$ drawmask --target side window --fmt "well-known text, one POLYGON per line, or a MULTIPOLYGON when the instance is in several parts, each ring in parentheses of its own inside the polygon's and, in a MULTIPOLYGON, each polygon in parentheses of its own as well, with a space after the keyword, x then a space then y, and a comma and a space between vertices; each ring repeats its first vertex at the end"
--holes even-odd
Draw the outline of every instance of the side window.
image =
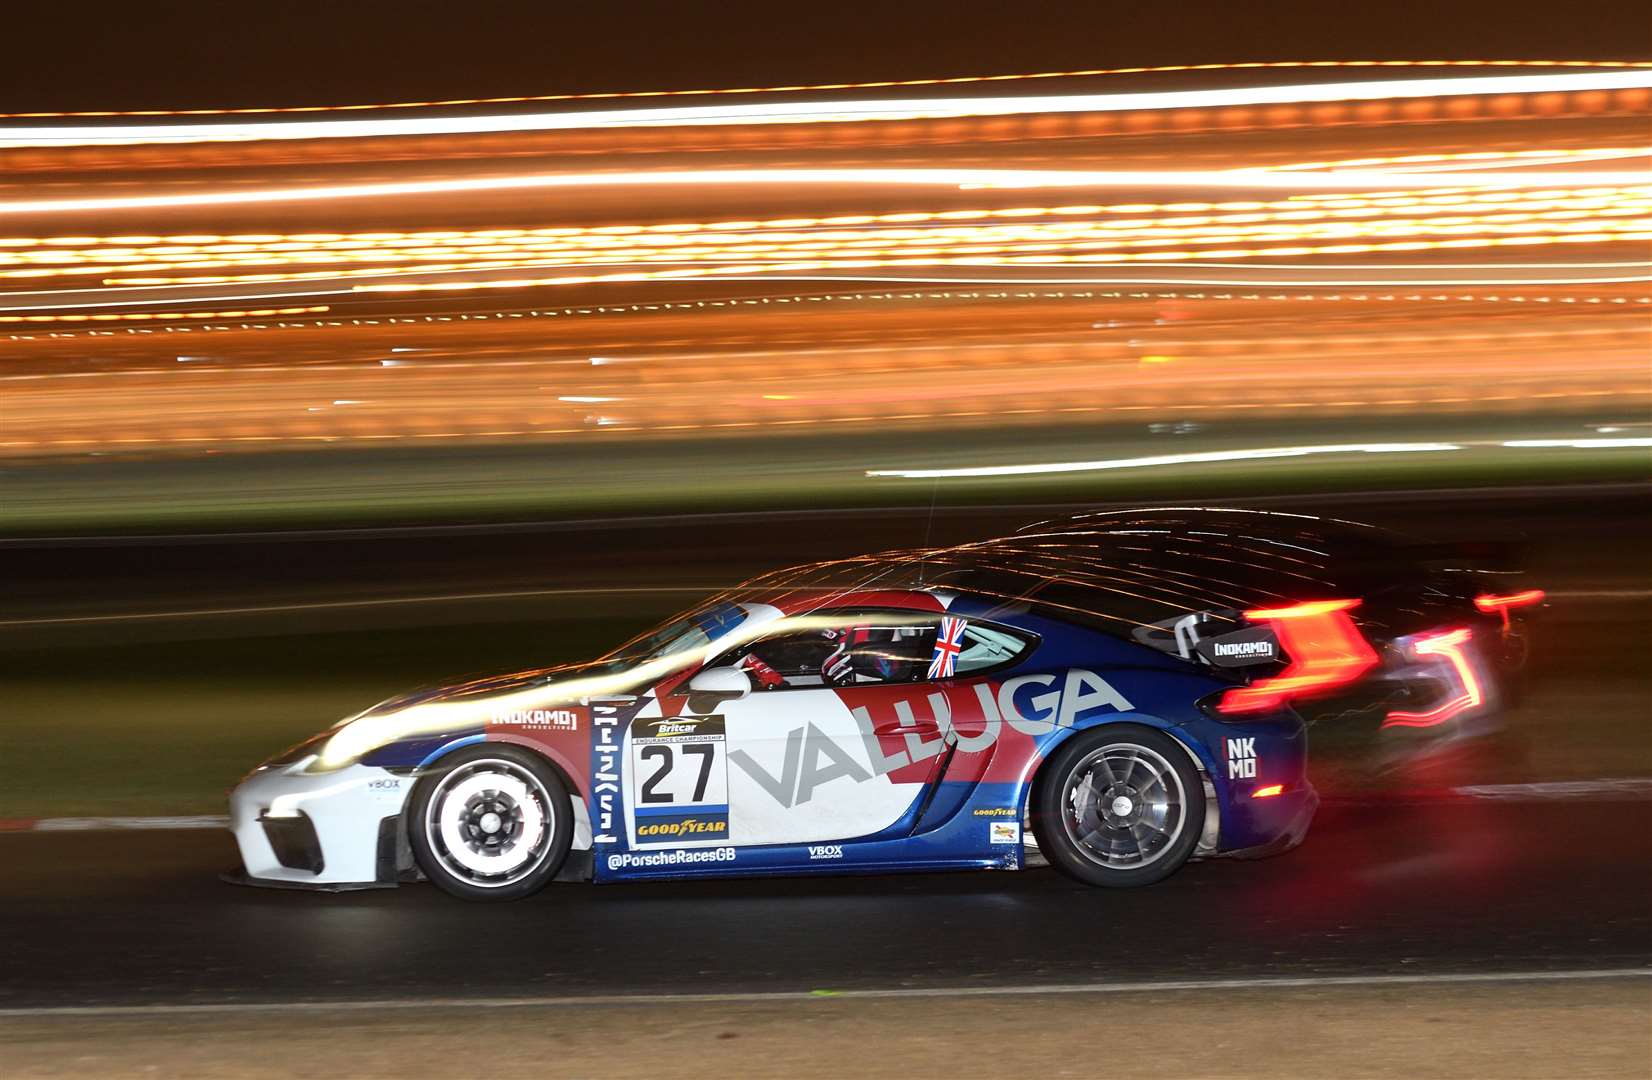
POLYGON ((1025 637, 988 625, 966 622, 963 634, 962 649, 956 661, 955 675, 963 676, 996 668, 1013 660, 1028 648, 1029 642, 1025 637))
POLYGON ((712 666, 738 666, 750 674, 756 689, 766 690, 914 681, 921 678, 933 653, 938 618, 905 612, 857 612, 803 617, 804 628, 786 629, 761 637, 715 660, 712 666))
POLYGON ((748 643, 715 660, 711 666, 738 666, 751 676, 755 690, 767 690, 928 681, 956 677, 996 668, 1014 659, 1029 646, 1028 639, 1007 630, 970 622, 965 618, 904 612, 869 612, 808 616, 809 627, 779 631, 748 643))

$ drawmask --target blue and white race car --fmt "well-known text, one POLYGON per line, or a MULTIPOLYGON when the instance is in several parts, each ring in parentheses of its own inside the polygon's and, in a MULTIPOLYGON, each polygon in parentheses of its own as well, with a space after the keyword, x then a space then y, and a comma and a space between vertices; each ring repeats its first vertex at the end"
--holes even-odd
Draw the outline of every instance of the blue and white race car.
POLYGON ((1543 597, 1490 570, 1366 526, 1287 514, 1162 509, 1090 515, 1030 526, 1009 537, 950 548, 898 552, 782 571, 755 579, 591 663, 510 674, 390 699, 261 764, 232 794, 232 825, 244 864, 233 880, 264 885, 348 890, 425 879, 460 897, 493 901, 527 896, 553 880, 621 881, 719 876, 1016 868, 1044 860, 1084 883, 1131 887, 1161 880, 1193 857, 1271 854, 1301 842, 1319 804, 1308 778, 1303 703, 1352 696, 1385 727, 1441 730, 1487 712, 1523 655, 1522 608, 1543 597))

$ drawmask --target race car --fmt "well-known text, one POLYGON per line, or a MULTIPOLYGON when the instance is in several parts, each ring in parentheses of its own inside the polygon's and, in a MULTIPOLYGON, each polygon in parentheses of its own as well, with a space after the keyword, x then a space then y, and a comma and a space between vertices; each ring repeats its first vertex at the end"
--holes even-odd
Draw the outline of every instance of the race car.
POLYGON ((1304 709, 1355 701, 1342 710, 1397 729, 1439 729, 1488 711, 1523 663, 1525 614, 1543 595, 1476 554, 1424 545, 1356 523, 1277 513, 1165 508, 1075 516, 959 547, 893 552, 779 571, 751 580, 590 663, 510 674, 406 695, 375 706, 261 764, 231 794, 241 883, 340 890, 425 880, 468 900, 526 897, 553 880, 609 882, 753 875, 1019 868, 1045 862, 1092 886, 1140 886, 1161 880, 1195 857, 1267 855, 1301 843, 1319 803, 1308 777, 1304 709))

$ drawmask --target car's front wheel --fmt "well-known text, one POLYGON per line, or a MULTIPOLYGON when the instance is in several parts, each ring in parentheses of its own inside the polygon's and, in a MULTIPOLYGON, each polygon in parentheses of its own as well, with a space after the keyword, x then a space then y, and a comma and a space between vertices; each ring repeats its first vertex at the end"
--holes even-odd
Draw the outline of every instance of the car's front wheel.
POLYGON ((1123 887, 1151 884, 1170 875, 1191 857, 1203 828, 1205 799, 1202 782, 1187 752, 1168 735, 1143 726, 1119 724, 1090 730, 1071 737, 1047 762, 1036 796, 1034 823, 1041 852, 1058 868, 1078 880, 1094 885, 1123 887))
POLYGON ((557 872, 569 851, 573 832, 568 790, 554 769, 536 754, 509 745, 483 744, 461 750, 440 762, 438 770, 419 779, 406 810, 408 836, 417 864, 432 883, 455 896, 476 900, 509 900, 528 896, 544 886, 557 872))

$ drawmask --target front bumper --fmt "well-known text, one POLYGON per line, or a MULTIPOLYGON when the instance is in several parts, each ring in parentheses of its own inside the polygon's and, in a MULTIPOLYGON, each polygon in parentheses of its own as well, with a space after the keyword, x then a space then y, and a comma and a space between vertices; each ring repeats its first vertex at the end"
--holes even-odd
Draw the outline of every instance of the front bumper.
POLYGON ((330 888, 395 884, 408 859, 399 819, 415 780, 381 768, 355 765, 331 772, 307 775, 279 767, 254 771, 230 794, 231 826, 242 858, 244 874, 235 878, 245 883, 330 888))

